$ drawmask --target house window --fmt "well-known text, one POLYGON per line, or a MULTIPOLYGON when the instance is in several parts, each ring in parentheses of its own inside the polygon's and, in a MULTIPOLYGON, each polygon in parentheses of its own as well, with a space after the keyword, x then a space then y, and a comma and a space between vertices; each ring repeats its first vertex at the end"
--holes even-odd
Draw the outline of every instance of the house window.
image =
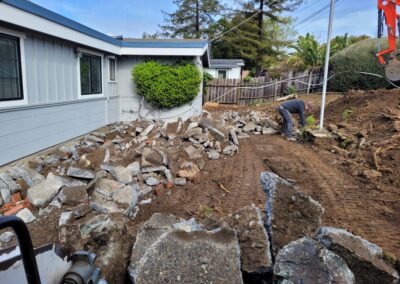
POLYGON ((227 70, 218 70, 218 78, 222 79, 226 79, 227 75, 227 70))
POLYGON ((116 60, 113 58, 109 58, 109 81, 114 82, 116 81, 116 60))
POLYGON ((23 96, 21 64, 19 38, 3 34, 0 33, 0 101, 9 101, 22 100, 23 96))
POLYGON ((102 57, 83 53, 80 59, 80 68, 81 90, 81 94, 83 95, 102 94, 102 73, 101 58, 102 57))

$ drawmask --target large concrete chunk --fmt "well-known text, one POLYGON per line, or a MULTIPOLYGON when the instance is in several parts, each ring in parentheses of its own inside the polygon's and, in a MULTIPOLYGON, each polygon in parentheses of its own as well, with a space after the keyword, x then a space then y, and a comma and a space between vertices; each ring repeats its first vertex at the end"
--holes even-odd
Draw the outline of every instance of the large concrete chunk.
POLYGON ((113 168, 112 174, 115 179, 119 182, 124 184, 128 184, 132 182, 132 176, 131 171, 127 168, 121 166, 117 166, 113 168))
POLYGON ((0 173, 0 188, 4 188, 8 189, 12 192, 14 193, 18 191, 20 188, 20 186, 14 182, 14 181, 10 175, 6 173, 0 173))
POLYGON ((14 179, 22 178, 26 183, 27 185, 31 187, 36 185, 45 180, 45 177, 34 170, 28 168, 18 167, 13 167, 6 172, 14 179))
POLYGON ((266 227, 272 239, 273 251, 276 255, 277 250, 281 248, 288 243, 304 236, 313 236, 321 225, 321 219, 325 209, 316 201, 290 184, 286 181, 275 174, 270 172, 263 172, 260 178, 263 189, 267 196, 266 210, 267 214, 266 227))
POLYGON ((152 245, 162 234, 171 230, 174 224, 179 222, 179 219, 172 215, 168 215, 159 213, 155 213, 143 226, 139 232, 137 236, 136 241, 133 247, 128 270, 130 275, 132 279, 136 273, 136 267, 138 263, 141 258, 145 253, 148 247, 152 245))
POLYGON ((125 185, 114 180, 99 178, 95 184, 95 191, 107 197, 111 198, 115 191, 124 187, 125 185))
POLYGON ((138 192, 139 187, 136 183, 136 185, 129 185, 122 188, 118 189, 114 192, 112 197, 114 201, 121 205, 123 205, 127 207, 134 207, 136 204, 138 200, 139 195, 138 192))
POLYGON ((62 186, 63 185, 61 181, 56 179, 46 179, 46 180, 28 189, 27 194, 27 196, 29 200, 34 206, 39 207, 43 207, 55 197, 62 186))
POLYGON ((77 178, 86 179, 90 180, 91 179, 95 178, 95 173, 92 171, 87 169, 83 169, 76 167, 71 166, 71 167, 68 168, 67 173, 68 176, 77 178))
POLYGON ((396 283, 399 279, 398 273, 381 259, 383 252, 380 247, 367 241, 358 236, 356 236, 345 230, 331 227, 322 227, 317 234, 317 239, 330 250, 337 254, 345 260, 350 268, 353 272, 357 283, 396 283))
POLYGON ((175 230, 165 233, 154 243, 148 248, 138 264, 134 279, 134 284, 155 283, 221 283, 232 284, 243 283, 241 276, 240 265, 240 253, 235 231, 231 229, 226 228, 216 232, 202 231, 204 230, 187 232, 182 230, 175 230))
POLYGON ((330 251, 314 240, 307 237, 305 237, 292 242, 282 248, 277 255, 274 267, 274 274, 281 280, 291 281, 290 283, 314 284, 341 283, 355 283, 353 272, 348 267, 346 263, 341 257, 330 251))
POLYGON ((260 209, 253 205, 245 207, 238 211, 237 213, 230 216, 224 220, 228 225, 236 230, 238 236, 241 253, 241 269, 246 272, 253 273, 263 273, 270 272, 273 265, 270 250, 270 244, 268 235, 264 227, 261 215, 260 209))

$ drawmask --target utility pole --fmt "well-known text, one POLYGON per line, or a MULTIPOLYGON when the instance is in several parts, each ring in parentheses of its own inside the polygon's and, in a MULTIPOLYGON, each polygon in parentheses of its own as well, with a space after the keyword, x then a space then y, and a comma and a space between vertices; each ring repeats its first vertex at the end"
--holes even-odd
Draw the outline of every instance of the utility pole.
POLYGON ((196 28, 195 26, 196 32, 196 37, 199 38, 200 36, 200 13, 199 8, 200 10, 199 5, 199 0, 196 0, 196 28))
MULTIPOLYGON (((263 40, 263 28, 264 4, 264 0, 259 0, 260 4, 259 8, 258 23, 258 34, 260 45, 263 40)), ((258 62, 256 69, 256 72, 258 76, 261 72, 261 67, 258 62)), ((261 57, 261 52, 262 51, 258 50, 258 57, 261 57)))
POLYGON ((331 0, 330 11, 328 30, 327 43, 325 61, 324 73, 323 84, 322 98, 321 107, 320 120, 320 124, 319 126, 322 131, 324 124, 325 103, 326 99, 327 87, 328 80, 329 64, 330 57, 331 41, 332 28, 333 24, 334 12, 334 8, 335 0, 331 0))

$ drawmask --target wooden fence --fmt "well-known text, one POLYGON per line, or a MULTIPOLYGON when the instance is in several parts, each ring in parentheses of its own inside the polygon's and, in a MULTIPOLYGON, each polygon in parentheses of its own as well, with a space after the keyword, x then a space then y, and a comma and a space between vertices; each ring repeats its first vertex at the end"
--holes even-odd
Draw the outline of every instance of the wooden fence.
POLYGON ((319 71, 315 72, 310 76, 309 71, 295 72, 294 71, 283 74, 280 78, 272 79, 268 76, 253 78, 251 80, 235 79, 213 79, 206 88, 206 91, 204 97, 204 103, 209 102, 217 102, 226 104, 249 105, 263 101, 274 101, 278 98, 288 94, 289 87, 291 87, 299 93, 310 93, 320 91, 322 88, 323 73, 319 71))

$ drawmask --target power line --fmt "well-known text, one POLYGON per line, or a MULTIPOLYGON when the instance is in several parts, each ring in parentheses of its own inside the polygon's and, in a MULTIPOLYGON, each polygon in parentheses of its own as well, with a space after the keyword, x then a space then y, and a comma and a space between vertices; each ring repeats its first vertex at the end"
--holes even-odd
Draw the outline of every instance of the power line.
MULTIPOLYGON (((321 16, 321 17, 326 15, 326 14, 329 10, 330 5, 328 4, 312 14, 308 16, 308 17, 297 23, 296 22, 296 27, 298 28, 311 21, 315 19, 316 16, 321 16)), ((339 4, 343 3, 342 0, 335 0, 335 4, 336 6, 339 4)))
MULTIPOLYGON (((217 40, 225 35, 230 32, 236 29, 240 26, 249 21, 257 15, 265 11, 261 10, 257 10, 257 12, 248 18, 244 20, 238 24, 227 31, 217 36, 210 40, 210 42, 217 40)), ((276 0, 268 4, 270 6, 282 0, 276 0)))

